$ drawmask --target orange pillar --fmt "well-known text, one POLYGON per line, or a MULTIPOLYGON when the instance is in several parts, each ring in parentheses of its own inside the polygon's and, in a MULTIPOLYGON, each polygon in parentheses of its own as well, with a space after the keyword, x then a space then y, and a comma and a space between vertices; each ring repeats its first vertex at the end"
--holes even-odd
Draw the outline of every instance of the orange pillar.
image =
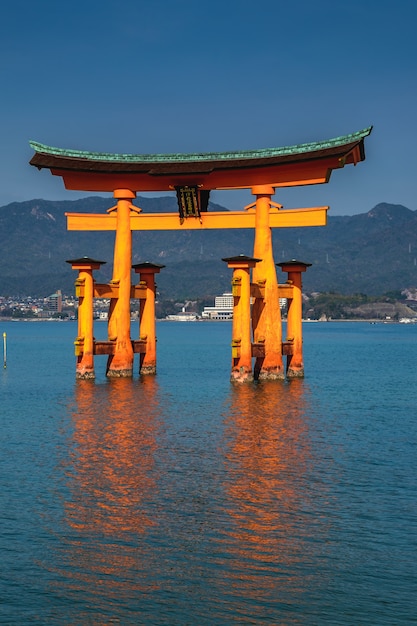
POLYGON ((288 302, 287 325, 287 340, 292 341, 292 355, 287 356, 287 378, 304 378, 304 370, 302 346, 303 341, 302 336, 302 281, 301 274, 312 264, 304 263, 296 260, 292 260, 287 262, 282 262, 277 264, 283 271, 288 273, 288 282, 293 286, 292 297, 288 302))
POLYGON ((166 266, 147 262, 132 265, 135 272, 140 274, 140 282, 146 284, 146 298, 140 300, 139 323, 139 339, 146 341, 146 353, 140 353, 140 374, 156 374, 156 332, 155 309, 155 295, 156 291, 155 274, 160 272, 160 270, 166 266))
POLYGON ((95 378, 94 365, 94 348, 93 325, 93 292, 94 284, 92 271, 100 268, 100 266, 106 262, 101 261, 97 261, 88 257, 84 257, 79 259, 70 260, 66 261, 71 264, 73 269, 78 270, 79 274, 76 283, 76 294, 79 300, 78 313, 78 334, 75 344, 75 353, 77 358, 76 369, 76 379, 91 379, 95 378))
POLYGON ((117 219, 114 256, 113 277, 111 282, 118 286, 118 298, 111 301, 110 305, 108 327, 108 339, 115 342, 114 354, 109 356, 107 370, 107 377, 130 377, 133 373, 133 361, 134 357, 130 334, 130 307, 132 240, 130 218, 132 207, 131 200, 137 195, 129 189, 118 189, 114 191, 114 196, 117 200, 117 219))
POLYGON ((255 267, 260 260, 243 255, 234 257, 224 258, 223 261, 227 262, 229 268, 233 269, 232 291, 234 298, 232 332, 232 359, 231 382, 253 382, 252 362, 251 321, 250 288, 250 269, 255 267))
POLYGON ((256 358, 255 367, 255 378, 265 380, 283 379, 285 377, 282 356, 282 339, 281 316, 279 304, 278 285, 272 247, 272 236, 269 224, 269 215, 271 204, 271 197, 275 192, 274 188, 268 185, 260 185, 252 188, 252 192, 256 197, 255 238, 254 247, 254 256, 263 259, 253 269, 253 282, 258 284, 264 288, 264 298, 255 298, 252 309, 252 323, 255 343, 264 342, 265 348, 265 356, 256 358))

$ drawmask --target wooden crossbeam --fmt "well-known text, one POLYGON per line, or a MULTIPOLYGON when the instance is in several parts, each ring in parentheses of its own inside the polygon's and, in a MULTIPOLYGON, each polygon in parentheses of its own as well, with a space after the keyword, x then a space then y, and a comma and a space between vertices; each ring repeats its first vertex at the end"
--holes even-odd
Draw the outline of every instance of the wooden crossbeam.
POLYGON ((293 297, 293 286, 288 284, 279 284, 278 286, 278 290, 279 298, 283 298, 292 299, 293 297))
MULTIPOLYGON (((256 211, 252 209, 247 211, 206 212, 201 214, 201 218, 186 218, 181 225, 178 213, 164 213, 158 214, 132 213, 130 217, 130 227, 132 231, 171 230, 237 229, 248 228, 255 229, 256 211)), ((282 228, 297 227, 325 226, 327 222, 327 212, 330 207, 312 207, 285 210, 271 209, 269 216, 270 226, 282 228)), ((67 221, 67 229, 73 231, 116 231, 117 219, 116 211, 109 214, 92 214, 66 213, 67 221)))
MULTIPOLYGON (((93 297, 99 299, 117 299, 119 295, 119 284, 108 284, 94 283, 93 290, 93 297)), ((130 298, 135 299, 146 299, 146 292, 147 290, 146 285, 139 284, 131 286, 130 293, 130 298)), ((76 298, 84 297, 84 292, 85 288, 83 284, 76 285, 76 298)))
MULTIPOLYGON (((259 358, 265 357, 265 344, 261 342, 257 343, 252 343, 252 357, 259 358)), ((293 353, 293 341, 284 341, 281 345, 281 351, 283 356, 291 356, 293 353)))
MULTIPOLYGON (((292 299, 293 295, 293 286, 290 284, 278 284, 278 294, 280 298, 292 299)), ((250 292, 251 298, 258 298, 263 299, 265 296, 265 287, 256 283, 251 283, 251 290, 250 292)))
MULTIPOLYGON (((116 341, 94 341, 93 351, 94 349, 94 355, 112 355, 115 353, 116 345, 116 341)), ((131 340, 132 348, 134 353, 146 353, 146 346, 147 344, 146 340, 131 340)))

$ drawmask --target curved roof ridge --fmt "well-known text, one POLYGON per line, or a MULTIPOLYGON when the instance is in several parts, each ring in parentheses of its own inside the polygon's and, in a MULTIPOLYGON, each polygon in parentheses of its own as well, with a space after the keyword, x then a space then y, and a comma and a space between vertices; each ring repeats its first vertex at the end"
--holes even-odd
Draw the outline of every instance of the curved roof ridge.
POLYGON ((360 141, 370 134, 372 130, 372 126, 362 130, 346 135, 323 141, 306 143, 290 146, 252 150, 227 152, 189 153, 149 154, 112 153, 92 152, 52 147, 33 141, 28 142, 35 152, 44 154, 70 158, 90 159, 95 161, 130 162, 148 162, 152 163, 161 162, 215 161, 223 160, 265 158, 318 151, 323 149, 351 144, 360 141))

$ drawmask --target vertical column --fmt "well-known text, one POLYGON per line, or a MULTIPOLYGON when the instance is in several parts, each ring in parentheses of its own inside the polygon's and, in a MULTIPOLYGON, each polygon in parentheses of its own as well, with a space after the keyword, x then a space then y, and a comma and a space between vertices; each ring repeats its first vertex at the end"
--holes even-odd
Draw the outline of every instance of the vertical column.
POLYGON ((144 283, 146 287, 146 298, 140 299, 139 324, 139 338, 146 342, 146 353, 140 353, 140 374, 156 374, 156 332, 155 309, 155 295, 156 291, 155 274, 160 272, 160 270, 166 266, 147 262, 132 265, 135 272, 140 274, 140 283, 144 283))
POLYGON ((234 257, 224 258, 223 261, 227 262, 229 268, 233 269, 232 291, 234 298, 232 332, 232 359, 231 382, 248 382, 253 381, 252 364, 251 319, 250 290, 250 268, 254 268, 256 264, 261 259, 257 259, 243 255, 234 257))
POLYGON ((278 285, 272 247, 272 236, 269 224, 269 215, 271 203, 271 197, 275 192, 274 188, 268 185, 260 185, 252 188, 252 192, 256 197, 255 238, 254 247, 254 257, 258 257, 263 260, 257 264, 253 271, 253 282, 258 284, 264 288, 264 298, 255 298, 252 309, 252 323, 255 343, 264 342, 265 348, 265 356, 257 358, 255 364, 255 378, 266 380, 282 379, 285 377, 282 356, 282 339, 281 316, 279 304, 278 285))
POLYGON ((93 299, 94 291, 93 270, 99 269, 105 262, 92 259, 88 257, 84 257, 79 259, 70 260, 66 261, 71 264, 73 269, 78 270, 79 274, 76 283, 76 294, 79 300, 78 313, 78 334, 75 344, 75 353, 77 358, 76 369, 76 379, 91 379, 95 378, 94 365, 94 348, 93 325, 93 299))
POLYGON ((304 370, 302 346, 303 341, 302 336, 302 281, 301 274, 312 264, 304 263, 296 260, 292 260, 287 262, 282 262, 277 264, 283 271, 288 273, 288 282, 292 284, 293 288, 293 297, 288 302, 287 325, 287 339, 292 341, 292 354, 287 356, 287 378, 304 378, 304 370))
POLYGON ((130 335, 130 310, 132 238, 130 220, 132 206, 131 201, 137 194, 127 189, 118 189, 114 191, 114 196, 117 200, 117 220, 114 255, 113 277, 111 282, 118 287, 118 298, 110 303, 108 327, 108 339, 115 342, 114 353, 109 356, 107 367, 107 377, 131 377, 133 372, 133 350, 130 335))

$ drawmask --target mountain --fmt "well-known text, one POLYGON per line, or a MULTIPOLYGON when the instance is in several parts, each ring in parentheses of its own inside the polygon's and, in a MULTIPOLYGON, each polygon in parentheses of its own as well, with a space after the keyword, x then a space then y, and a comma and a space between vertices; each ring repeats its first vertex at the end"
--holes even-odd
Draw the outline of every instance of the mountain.
MULTIPOLYGON (((352 216, 332 216, 330 211, 326 227, 274 229, 273 238, 275 262, 296 258, 313 264, 303 277, 304 291, 336 291, 342 293, 364 293, 376 295, 395 290, 417 286, 417 212, 400 205, 381 203, 366 213, 352 216)), ((114 237, 112 232, 68 232, 64 212, 104 213, 112 204, 111 198, 90 197, 74 201, 57 201, 33 200, 0 207, 0 295, 21 295, 46 296, 60 288, 64 293, 73 293, 73 285, 76 275, 65 261, 85 255, 108 262, 95 276, 98 282, 108 281, 111 277, 114 237)), ((251 255, 253 251, 253 231, 244 229, 227 231, 166 231, 133 233, 133 263, 147 260, 166 265, 158 276, 158 289, 162 298, 185 299, 209 297, 230 289, 231 272, 221 258, 242 253, 251 255)), ((135 204, 147 212, 164 212, 177 211, 175 197, 147 198, 138 197, 135 204)), ((209 210, 228 210, 215 204, 210 204, 209 210)))

